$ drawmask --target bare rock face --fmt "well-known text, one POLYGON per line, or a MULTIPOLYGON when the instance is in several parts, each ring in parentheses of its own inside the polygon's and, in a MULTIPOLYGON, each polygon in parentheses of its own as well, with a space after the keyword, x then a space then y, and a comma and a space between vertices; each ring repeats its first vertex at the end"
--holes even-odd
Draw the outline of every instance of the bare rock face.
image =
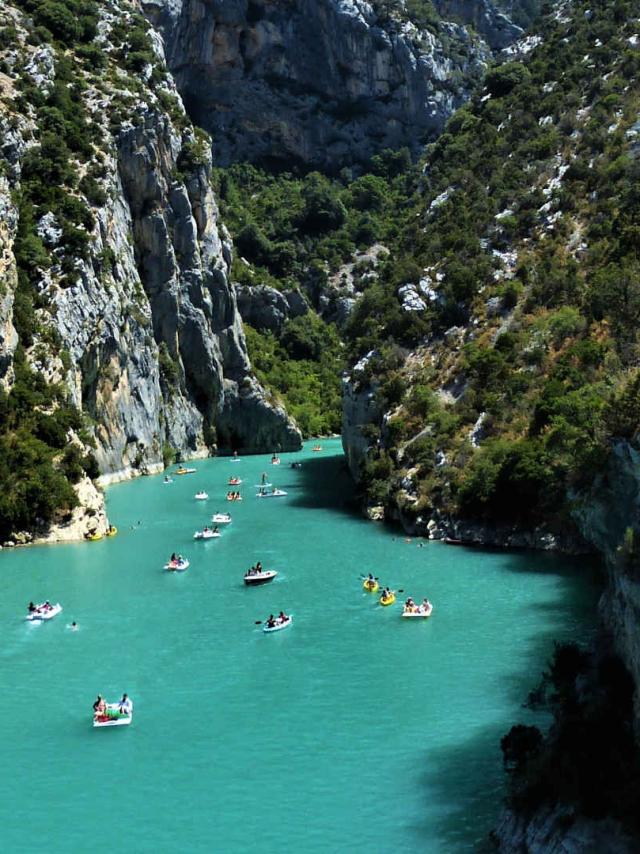
POLYGON ((304 315, 309 311, 309 306, 303 295, 298 291, 293 290, 282 292, 270 287, 264 286, 251 287, 236 285, 238 308, 243 321, 260 331, 271 331, 279 335, 287 319, 304 315))
MULTIPOLYGON (((163 32, 167 61, 192 119, 213 134, 215 159, 222 165, 242 158, 257 161, 297 161, 333 170, 347 163, 364 161, 378 150, 408 145, 416 150, 425 140, 435 137, 455 108, 464 102, 472 84, 491 55, 489 45, 460 24, 442 23, 429 30, 420 30, 404 19, 403 7, 396 17, 379 18, 371 4, 362 0, 148 0, 142 4, 150 20, 163 32)), ((495 19, 506 40, 510 39, 501 17, 491 6, 481 2, 484 24, 495 19)))

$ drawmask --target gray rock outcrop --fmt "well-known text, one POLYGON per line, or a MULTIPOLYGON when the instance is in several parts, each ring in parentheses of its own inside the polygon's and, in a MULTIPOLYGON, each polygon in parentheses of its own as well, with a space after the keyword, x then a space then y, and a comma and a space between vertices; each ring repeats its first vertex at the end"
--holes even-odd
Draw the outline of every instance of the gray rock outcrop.
MULTIPOLYGON (((408 145, 416 150, 440 131, 448 117, 464 100, 492 52, 485 41, 472 34, 462 24, 444 23, 422 31, 406 20, 404 6, 394 16, 378 17, 373 4, 359 0, 249 0, 147 0, 142 4, 149 18, 164 34, 166 57, 191 118, 213 134, 216 163, 226 164, 236 160, 299 162, 333 170, 346 163, 366 161, 376 151, 408 145)), ((480 19, 488 28, 492 15, 501 38, 508 38, 501 16, 483 2, 480 19)))
POLYGON ((281 332, 287 319, 305 315, 309 310, 309 306, 303 295, 295 290, 282 292, 270 287, 264 286, 251 287, 236 285, 236 290, 238 309, 243 321, 259 331, 270 331, 277 335, 281 332))

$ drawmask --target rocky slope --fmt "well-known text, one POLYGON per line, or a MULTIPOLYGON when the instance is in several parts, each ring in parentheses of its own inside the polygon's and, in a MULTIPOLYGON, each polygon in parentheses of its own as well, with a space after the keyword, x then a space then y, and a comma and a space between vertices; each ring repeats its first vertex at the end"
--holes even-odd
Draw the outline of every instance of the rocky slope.
POLYGON ((164 35, 168 64, 192 118, 214 136, 215 161, 222 164, 243 159, 290 164, 292 160, 336 172, 343 164, 366 161, 376 150, 410 145, 416 152, 422 143, 440 132, 448 116, 465 100, 491 54, 491 47, 504 47, 522 32, 484 0, 475 4, 471 18, 466 13, 465 4, 443 4, 443 15, 459 16, 479 27, 480 39, 461 23, 442 22, 434 14, 428 27, 413 24, 404 3, 370 3, 363 0, 219 0, 204 4, 198 0, 145 0, 144 10, 164 35))
POLYGON ((105 479, 160 468, 169 455, 200 456, 216 445, 251 450, 296 449, 301 436, 282 410, 270 404, 251 372, 235 295, 227 276, 232 250, 220 222, 210 182, 210 141, 195 134, 164 65, 160 41, 130 3, 104 3, 83 21, 93 37, 86 38, 65 19, 28 18, 17 5, 5 6, 0 14, 0 280, 0 370, 5 391, 13 390, 14 358, 18 345, 34 375, 66 389, 67 400, 83 414, 82 443, 92 450, 105 479))

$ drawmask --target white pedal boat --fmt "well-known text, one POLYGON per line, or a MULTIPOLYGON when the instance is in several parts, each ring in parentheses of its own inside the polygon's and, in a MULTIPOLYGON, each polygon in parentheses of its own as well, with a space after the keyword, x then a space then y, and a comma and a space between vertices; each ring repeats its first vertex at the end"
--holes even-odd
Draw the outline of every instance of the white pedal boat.
POLYGON ((289 615, 286 620, 276 620, 275 625, 269 626, 265 623, 263 630, 264 633, 270 633, 274 632, 279 631, 288 627, 292 624, 293 615, 289 615))
POLYGON ((286 491, 279 489, 275 488, 268 492, 266 491, 261 491, 256 494, 256 497, 261 498, 268 498, 283 497, 289 495, 286 491))
POLYGON ((433 605, 431 603, 427 608, 420 607, 415 610, 407 611, 409 610, 404 610, 401 616, 404 618, 415 619, 422 619, 430 617, 432 613, 433 609, 433 605))
POLYGON ((45 603, 41 603, 40 605, 37 605, 35 610, 27 614, 25 620, 33 622, 45 621, 53 619, 56 616, 63 610, 62 606, 58 603, 53 605, 49 608, 45 608, 45 603))
POLYGON ((164 565, 164 569, 170 571, 183 571, 187 570, 190 565, 190 563, 187 559, 183 559, 179 561, 170 561, 164 565))
POLYGON ((133 705, 130 700, 125 706, 122 706, 122 713, 120 704, 114 703, 106 704, 107 713, 99 715, 95 714, 93 720, 93 728, 100 728, 128 725, 132 723, 133 705))
POLYGON ((226 524, 231 523, 232 519, 230 514, 226 513, 214 513, 212 517, 211 521, 216 524, 226 524))
POLYGON ((275 459, 272 459, 271 462, 272 465, 280 465, 281 463, 280 457, 275 459))
POLYGON ((218 538, 221 536, 220 532, 216 532, 211 530, 202 530, 194 532, 194 540, 206 540, 214 538, 218 538))
POLYGON ((256 586, 270 582, 277 576, 277 571, 270 570, 261 572, 246 573, 244 577, 244 584, 251 586, 256 586))
POLYGON ((238 486, 242 484, 243 480, 240 478, 230 478, 227 483, 227 485, 234 486, 238 486))
POLYGON ((196 500, 207 500, 209 496, 208 495, 205 491, 201 491, 197 493, 194 496, 196 500))

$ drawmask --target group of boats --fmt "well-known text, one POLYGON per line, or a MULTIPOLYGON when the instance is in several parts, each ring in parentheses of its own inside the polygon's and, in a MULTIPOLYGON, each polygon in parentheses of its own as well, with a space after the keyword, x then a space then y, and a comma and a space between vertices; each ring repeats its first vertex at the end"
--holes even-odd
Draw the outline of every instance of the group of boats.
MULTIPOLYGON (((426 597, 419 605, 409 596, 404 603, 402 617, 412 619, 424 619, 430 617, 433 611, 433 605, 426 597)), ((385 586, 381 592, 379 604, 384 607, 393 605, 396 601, 396 592, 385 586)), ((379 580, 370 573, 367 577, 363 579, 363 589, 368 592, 377 593, 380 588, 379 580)))

